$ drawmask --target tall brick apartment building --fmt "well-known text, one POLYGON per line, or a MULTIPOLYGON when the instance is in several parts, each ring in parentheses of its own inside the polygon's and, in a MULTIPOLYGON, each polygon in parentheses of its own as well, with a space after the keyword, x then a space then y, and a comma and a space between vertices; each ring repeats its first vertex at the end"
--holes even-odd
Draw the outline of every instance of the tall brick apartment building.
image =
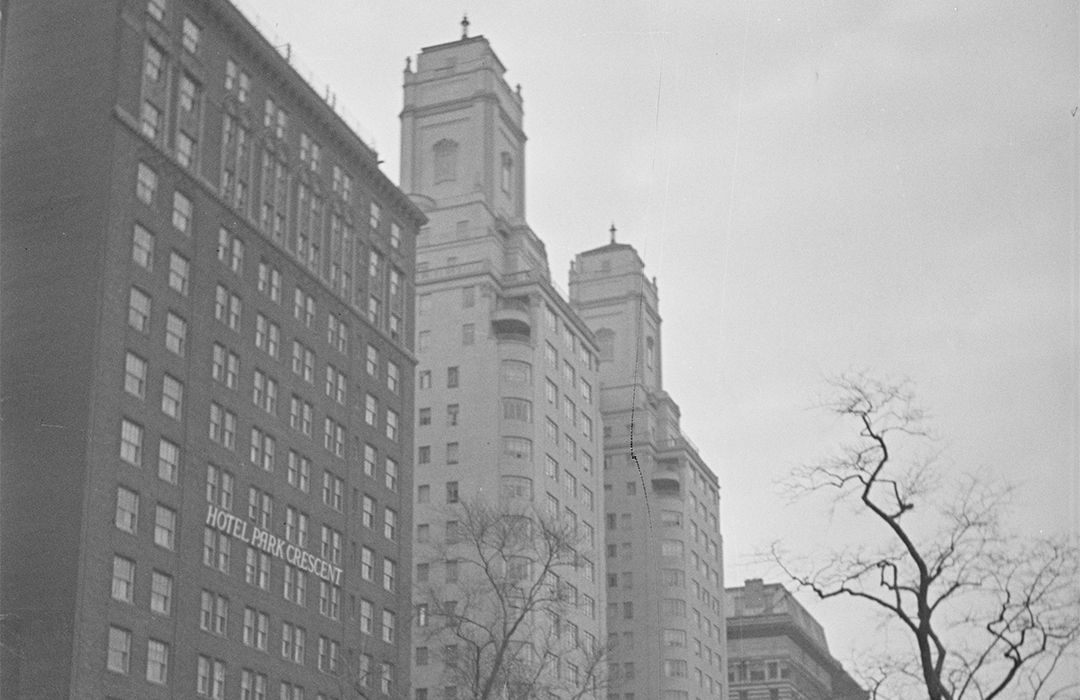
POLYGON ((231 4, 222 0, 9 1, 3 3, 2 112, 2 349, 2 684, 3 698, 351 698, 356 684, 370 697, 400 697, 408 685, 411 548, 414 239, 426 217, 378 169, 377 156, 231 4))

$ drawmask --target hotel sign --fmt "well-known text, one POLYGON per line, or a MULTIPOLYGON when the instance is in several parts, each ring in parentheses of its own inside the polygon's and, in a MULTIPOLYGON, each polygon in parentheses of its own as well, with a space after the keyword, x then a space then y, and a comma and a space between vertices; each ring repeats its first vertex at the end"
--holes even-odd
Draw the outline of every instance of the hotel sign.
POLYGON ((341 585, 342 570, 323 558, 317 557, 287 541, 277 537, 269 532, 214 506, 208 506, 205 524, 231 536, 249 545, 285 561, 291 565, 308 572, 335 585, 341 585))

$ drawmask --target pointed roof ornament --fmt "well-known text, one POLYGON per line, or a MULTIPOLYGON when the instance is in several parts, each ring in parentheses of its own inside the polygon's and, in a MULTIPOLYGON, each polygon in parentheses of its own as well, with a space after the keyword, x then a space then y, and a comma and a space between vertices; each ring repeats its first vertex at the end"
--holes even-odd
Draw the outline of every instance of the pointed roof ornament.
POLYGON ((465 13, 461 22, 462 30, 462 39, 468 38, 468 30, 470 23, 467 16, 467 13, 465 13))
POLYGON ((616 228, 614 223, 612 222, 611 226, 609 230, 610 232, 611 244, 616 244, 616 228))

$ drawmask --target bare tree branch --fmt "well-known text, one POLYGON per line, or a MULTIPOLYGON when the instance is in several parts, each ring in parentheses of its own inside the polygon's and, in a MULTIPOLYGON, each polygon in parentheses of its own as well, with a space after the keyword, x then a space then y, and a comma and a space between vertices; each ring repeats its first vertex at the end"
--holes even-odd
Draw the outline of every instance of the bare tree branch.
POLYGON ((433 544, 417 546, 416 560, 432 571, 443 570, 440 584, 418 581, 418 634, 441 655, 442 681, 463 691, 465 696, 479 700, 506 697, 515 700, 546 699, 553 694, 574 699, 593 698, 606 683, 604 648, 584 628, 596 613, 594 600, 589 607, 573 583, 581 564, 579 549, 585 545, 572 523, 554 519, 532 507, 530 503, 492 504, 480 499, 448 506, 446 520, 455 525, 445 538, 433 544))
POLYGON ((1064 685, 1055 675, 1064 659, 1074 659, 1080 642, 1080 599, 1076 584, 1080 563, 1076 542, 1060 538, 1022 539, 1004 535, 1001 523, 1012 490, 978 474, 951 479, 907 381, 878 380, 863 373, 843 376, 831 382, 832 394, 820 405, 840 419, 852 423, 855 439, 832 456, 796 469, 786 487, 797 498, 829 496, 833 505, 845 503, 885 527, 887 535, 876 548, 864 546, 833 551, 821 567, 795 566, 775 547, 771 556, 794 582, 824 599, 844 596, 866 601, 907 630, 916 654, 908 660, 876 661, 864 675, 875 697, 903 697, 914 675, 930 700, 1061 697, 1076 690, 1074 682, 1064 685))

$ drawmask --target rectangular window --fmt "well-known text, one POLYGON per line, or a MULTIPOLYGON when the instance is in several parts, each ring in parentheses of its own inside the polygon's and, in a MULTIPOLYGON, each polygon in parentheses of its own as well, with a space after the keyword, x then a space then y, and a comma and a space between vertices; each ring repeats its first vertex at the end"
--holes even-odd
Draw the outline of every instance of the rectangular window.
POLYGON ((126 392, 140 399, 145 398, 145 392, 148 366, 145 360, 132 353, 126 353, 124 387, 126 392))
POLYGON ((284 599, 301 606, 306 606, 306 592, 307 574, 299 569, 287 564, 284 569, 284 584, 283 591, 284 599))
POLYGON ((292 363, 292 371, 303 378, 306 383, 314 384, 314 374, 315 356, 313 351, 305 347, 297 341, 294 340, 293 346, 292 363))
POLYGON ((268 263, 264 260, 259 262, 257 288, 259 292, 267 296, 275 303, 280 303, 281 297, 281 293, 282 279, 280 270, 268 263))
POLYGON ((157 545, 170 550, 175 549, 175 541, 177 522, 177 517, 175 511, 159 504, 156 507, 154 540, 157 545))
POLYGON ((171 608, 173 584, 173 578, 166 574, 155 570, 152 574, 150 608, 153 613, 167 616, 171 614, 171 608))
POLYGON ((396 562, 388 558, 384 558, 383 565, 383 586, 386 591, 394 592, 396 579, 396 562))
POLYGON ((325 504, 338 511, 342 511, 343 505, 343 498, 344 484, 343 480, 328 471, 324 471, 323 478, 322 499, 325 504))
POLYGON ((181 357, 185 356, 187 324, 185 320, 176 314, 169 312, 167 316, 165 344, 167 349, 176 355, 181 357))
POLYGON ((386 414, 386 427, 385 434, 388 439, 394 442, 398 441, 399 425, 399 418, 398 413, 390 409, 387 409, 386 414))
POLYGON ((157 46, 150 42, 145 45, 144 55, 143 74, 146 81, 154 83, 160 81, 164 60, 164 56, 162 52, 157 46))
POLYGON ((173 201, 172 224, 179 231, 185 234, 190 234, 193 214, 193 203, 189 198, 179 191, 175 191, 173 201))
POLYGON ((159 447, 158 475, 161 480, 174 484, 177 483, 180 464, 180 447, 174 443, 164 438, 159 439, 159 447))
POLYGON ((340 600, 341 592, 339 588, 326 581, 320 581, 319 610, 321 614, 334 620, 340 619, 340 600))
POLYGON ((309 487, 310 469, 310 462, 307 458, 300 455, 294 451, 290 450, 289 454, 287 475, 288 483, 292 486, 306 493, 309 487))
POLYGON ((132 260, 140 266, 148 270, 153 270, 154 236, 144 227, 136 222, 133 232, 132 260))
POLYGON ((396 622, 396 616, 394 612, 389 610, 384 609, 382 616, 382 628, 383 632, 382 637, 383 641, 389 644, 393 644, 395 640, 396 622))
POLYGON ((361 598, 360 605, 360 629, 361 633, 371 635, 373 632, 373 607, 371 602, 361 598))
POLYGON ((170 375, 166 374, 163 378, 161 409, 164 414, 177 420, 181 419, 182 414, 184 385, 181 382, 170 375))
POLYGON ((392 491, 397 491, 398 483, 398 465, 396 461, 388 457, 387 456, 385 464, 385 484, 388 489, 392 491))
POLYGON ((179 131, 176 136, 176 157, 181 167, 191 169, 195 162, 196 150, 196 143, 194 139, 185 132, 179 131))
POLYGON ((154 170, 144 163, 140 162, 138 165, 136 189, 137 200, 148 206, 153 206, 158 183, 158 175, 154 170))
POLYGON ((558 461, 549 455, 546 455, 545 466, 545 474, 550 478, 556 481, 558 480, 559 468, 558 461))
POLYGON ((164 642, 157 640, 149 639, 147 649, 147 659, 146 678, 149 682, 162 685, 167 684, 168 678, 169 646, 164 642))
POLYGON ((316 312, 316 306, 314 297, 297 288, 294 294, 294 318, 303 322, 305 326, 310 327, 312 326, 316 312))
POLYGON ((157 140, 161 130, 161 112, 155 105, 148 101, 144 101, 142 105, 140 125, 140 132, 151 140, 157 140))
POLYGON ((455 442, 451 442, 446 444, 446 462, 451 465, 459 463, 459 443, 455 442))
POLYGON ((371 445, 365 444, 364 449, 364 474, 369 477, 374 477, 376 462, 376 450, 371 445))
POLYGON ((341 564, 342 539, 341 533, 325 525, 321 526, 320 547, 320 556, 334 564, 341 564))
POLYGON ((208 464, 206 480, 206 500, 210 503, 223 510, 230 511, 232 507, 234 478, 231 473, 212 464, 208 464))
POLYGON ((138 510, 139 504, 139 495, 135 492, 121 486, 117 490, 117 499, 116 512, 114 521, 117 528, 121 530, 135 535, 137 531, 138 510))
POLYGON ((447 368, 447 388, 457 388, 459 385, 459 368, 456 366, 447 368))
POLYGON ((269 590, 269 555, 254 548, 249 546, 246 553, 245 570, 245 582, 264 590, 269 590))
POLYGON ((209 527, 204 527, 203 560, 204 565, 218 570, 228 575, 231 556, 231 538, 225 533, 219 532, 209 527))
POLYGON ((170 257, 169 284, 170 288, 182 295, 187 297, 190 277, 190 263, 187 259, 172 250, 170 257))
POLYGON ((215 403, 212 403, 210 409, 210 423, 209 436, 212 441, 217 442, 228 449, 235 449, 236 416, 215 403))
POLYGON ((110 627, 107 657, 107 670, 125 675, 129 673, 131 646, 131 632, 115 627, 110 627))
POLYGON ((195 111, 198 105, 199 89, 199 85, 189 74, 185 72, 180 77, 178 92, 178 104, 181 111, 191 113, 195 111))
POLYGON ((393 509, 386 507, 384 510, 384 535, 387 539, 392 541, 396 539, 397 525, 397 514, 393 509))
POLYGON ((120 556, 114 556, 113 563, 112 586, 112 599, 126 603, 132 603, 134 596, 135 562, 120 556))
POLYGON ((193 21, 189 17, 185 17, 183 22, 182 37, 182 44, 184 49, 190 53, 195 54, 198 50, 201 34, 201 28, 193 21))
POLYGON ((348 325, 331 314, 327 316, 329 317, 328 333, 328 343, 335 347, 338 351, 344 354, 348 354, 348 342, 349 330, 348 325))
POLYGON ((139 289, 131 287, 129 298, 128 324, 138 332, 145 333, 149 330, 149 321, 151 306, 151 298, 139 289))
POLYGON ((306 631, 300 627, 287 622, 282 623, 282 635, 281 656, 287 660, 300 664, 304 663, 305 655, 306 631))
POLYGON ((398 365, 393 362, 389 361, 387 363, 387 387, 391 392, 395 394, 399 393, 400 383, 400 371, 398 365))
POLYGON ((374 551, 365 546, 362 546, 361 551, 361 576, 364 580, 373 581, 374 563, 374 551))

